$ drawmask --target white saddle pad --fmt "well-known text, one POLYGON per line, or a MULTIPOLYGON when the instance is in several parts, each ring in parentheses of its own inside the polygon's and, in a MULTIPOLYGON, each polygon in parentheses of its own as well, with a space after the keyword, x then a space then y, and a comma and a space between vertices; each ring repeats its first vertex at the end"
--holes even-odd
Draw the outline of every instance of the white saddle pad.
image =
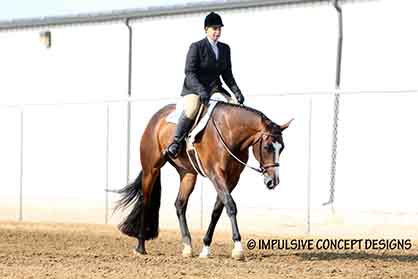
MULTIPOLYGON (((199 122, 196 127, 195 127, 190 131, 189 136, 191 143, 194 143, 195 139, 195 138, 206 126, 208 122, 212 112, 216 105, 217 105, 218 101, 222 101, 227 102, 226 98, 221 94, 220 93, 216 93, 211 96, 211 98, 209 102, 207 111, 203 117, 199 122)), ((176 105, 176 109, 171 113, 167 116, 166 120, 167 122, 177 124, 180 116, 183 111, 184 105, 184 100, 182 97, 176 105)))

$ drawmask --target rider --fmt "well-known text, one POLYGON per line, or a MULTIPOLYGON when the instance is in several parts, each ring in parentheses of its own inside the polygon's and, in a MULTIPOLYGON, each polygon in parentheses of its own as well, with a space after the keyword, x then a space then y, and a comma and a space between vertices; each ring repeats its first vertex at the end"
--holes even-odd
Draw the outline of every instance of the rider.
POLYGON ((226 97, 229 102, 244 104, 244 98, 234 79, 232 72, 230 53, 230 47, 226 44, 218 41, 223 25, 221 17, 217 13, 211 12, 206 17, 204 23, 204 27, 207 37, 199 41, 192 43, 187 54, 185 70, 186 77, 185 78, 181 95, 184 99, 184 109, 178 121, 173 141, 168 147, 167 152, 171 157, 176 158, 181 150, 183 140, 191 128, 201 104, 207 104, 212 94, 216 93, 220 93, 226 97), (236 99, 235 101, 231 96, 222 86, 220 76, 234 94, 236 99))

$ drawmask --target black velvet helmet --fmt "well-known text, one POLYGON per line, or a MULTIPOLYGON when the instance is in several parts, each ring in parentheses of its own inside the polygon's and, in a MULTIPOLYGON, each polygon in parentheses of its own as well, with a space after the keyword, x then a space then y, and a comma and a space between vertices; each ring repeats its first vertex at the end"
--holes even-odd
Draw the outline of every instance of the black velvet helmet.
POLYGON ((219 26, 224 26, 222 22, 222 20, 219 14, 212 12, 206 16, 204 23, 204 27, 219 26))

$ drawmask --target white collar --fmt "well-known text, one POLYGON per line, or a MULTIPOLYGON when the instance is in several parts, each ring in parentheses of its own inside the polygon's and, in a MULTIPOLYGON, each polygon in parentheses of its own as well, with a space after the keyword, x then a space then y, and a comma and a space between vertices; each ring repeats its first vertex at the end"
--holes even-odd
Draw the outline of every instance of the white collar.
POLYGON ((208 37, 207 38, 209 42, 212 46, 217 46, 218 41, 215 41, 211 39, 208 37))

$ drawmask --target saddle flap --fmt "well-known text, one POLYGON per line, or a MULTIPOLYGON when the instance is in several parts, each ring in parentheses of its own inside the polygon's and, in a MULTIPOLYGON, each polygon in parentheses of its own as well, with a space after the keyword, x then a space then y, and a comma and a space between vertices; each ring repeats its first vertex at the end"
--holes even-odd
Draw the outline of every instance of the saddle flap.
POLYGON ((219 101, 213 101, 211 100, 207 108, 205 108, 201 114, 202 116, 198 118, 194 126, 191 130, 188 136, 192 144, 194 143, 196 138, 199 134, 199 133, 203 131, 209 121, 210 118, 212 113, 218 102, 219 101))

